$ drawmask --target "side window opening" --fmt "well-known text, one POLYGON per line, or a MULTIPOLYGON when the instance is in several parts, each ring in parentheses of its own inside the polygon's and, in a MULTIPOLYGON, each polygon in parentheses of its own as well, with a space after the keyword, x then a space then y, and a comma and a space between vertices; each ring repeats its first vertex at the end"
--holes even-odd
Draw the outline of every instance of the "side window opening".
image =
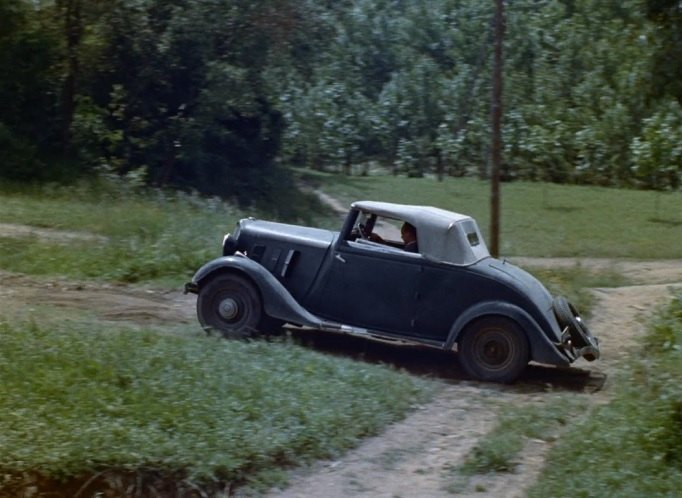
POLYGON ((407 249, 403 239, 402 231, 405 224, 403 220, 384 217, 369 213, 359 213, 348 240, 355 241, 370 245, 379 245, 388 248, 403 250, 410 252, 418 252, 416 244, 407 249))

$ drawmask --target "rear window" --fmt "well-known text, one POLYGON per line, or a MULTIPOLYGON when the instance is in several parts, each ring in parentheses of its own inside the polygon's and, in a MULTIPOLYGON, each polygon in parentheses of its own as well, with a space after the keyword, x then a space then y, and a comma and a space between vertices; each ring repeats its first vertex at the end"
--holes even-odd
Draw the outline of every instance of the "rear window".
POLYGON ((470 246, 474 247, 480 245, 480 240, 476 229, 476 225, 471 221, 465 221, 462 225, 468 241, 470 246))

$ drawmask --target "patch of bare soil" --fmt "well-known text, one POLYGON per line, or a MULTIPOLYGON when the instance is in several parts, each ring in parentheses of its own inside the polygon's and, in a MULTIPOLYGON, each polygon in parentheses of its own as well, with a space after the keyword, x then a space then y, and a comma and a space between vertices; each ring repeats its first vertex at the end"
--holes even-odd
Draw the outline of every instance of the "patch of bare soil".
POLYGON ((194 312, 195 297, 183 295, 180 290, 168 290, 140 288, 122 285, 101 284, 36 278, 10 272, 0 271, 0 312, 6 316, 17 316, 33 314, 49 313, 53 307, 84 310, 104 320, 144 323, 174 324, 181 323, 194 323, 196 319, 194 312))

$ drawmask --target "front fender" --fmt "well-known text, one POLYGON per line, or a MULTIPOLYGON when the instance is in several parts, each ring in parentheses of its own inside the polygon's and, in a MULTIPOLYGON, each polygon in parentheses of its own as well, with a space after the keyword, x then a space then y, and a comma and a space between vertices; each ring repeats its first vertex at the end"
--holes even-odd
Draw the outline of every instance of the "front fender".
POLYGON ((258 263, 242 255, 231 255, 217 258, 203 265, 194 275, 191 282, 185 286, 187 292, 200 293, 202 285, 214 275, 229 272, 240 274, 254 283, 260 293, 266 314, 289 323, 314 327, 320 327, 325 324, 317 317, 308 312, 295 300, 284 286, 266 269, 258 263))
POLYGON ((477 319, 487 316, 503 316, 515 321, 525 332, 530 345, 531 355, 531 360, 541 363, 563 366, 568 366, 570 361, 550 339, 534 319, 523 309, 510 303, 493 301, 487 301, 475 305, 459 316, 451 328, 445 346, 447 350, 452 350, 460 335, 467 325, 477 319))

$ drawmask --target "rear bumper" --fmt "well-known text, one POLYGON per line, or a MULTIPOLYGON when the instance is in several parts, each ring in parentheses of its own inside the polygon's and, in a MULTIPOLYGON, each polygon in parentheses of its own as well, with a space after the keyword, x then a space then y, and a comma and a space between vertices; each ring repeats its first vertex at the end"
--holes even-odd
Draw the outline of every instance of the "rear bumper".
POLYGON ((568 326, 563 329, 561 336, 561 342, 554 344, 568 355, 573 361, 581 357, 585 358, 588 361, 594 361, 600 358, 599 338, 589 335, 586 337, 588 344, 582 347, 574 347, 571 333, 568 326))

